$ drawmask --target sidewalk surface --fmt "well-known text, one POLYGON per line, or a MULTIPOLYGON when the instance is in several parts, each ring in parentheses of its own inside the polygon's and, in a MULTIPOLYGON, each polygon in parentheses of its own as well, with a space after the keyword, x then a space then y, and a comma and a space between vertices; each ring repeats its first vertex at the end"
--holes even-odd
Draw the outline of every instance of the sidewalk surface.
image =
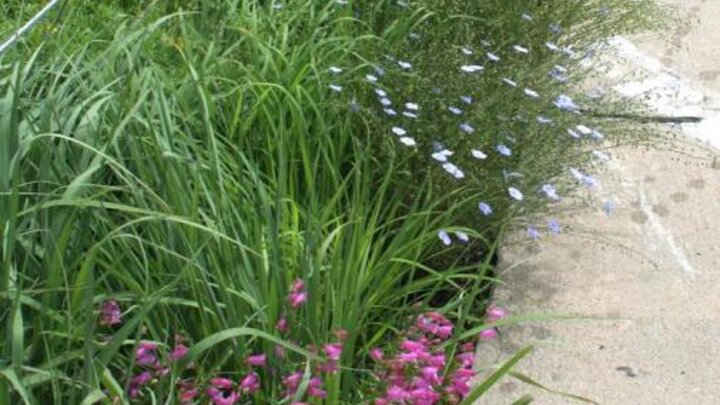
MULTIPOLYGON (((496 290, 495 301, 515 314, 535 314, 574 315, 574 319, 539 320, 503 328, 501 338, 480 348, 479 363, 486 366, 508 358, 517 350, 532 343, 537 349, 518 366, 518 370, 550 388, 580 395, 602 404, 621 405, 720 405, 720 165, 710 152, 689 142, 682 150, 652 151, 627 148, 613 153, 613 159, 601 177, 602 189, 592 193, 593 204, 564 217, 564 234, 532 244, 512 244, 503 250, 501 278, 506 284, 496 290), (605 198, 615 201, 615 210, 609 216, 599 208, 605 198)), ((681 14, 695 25, 680 27, 662 39, 641 39, 638 47, 657 63, 678 73, 669 75, 695 89, 689 98, 693 112, 707 118, 720 112, 715 96, 720 90, 720 0, 664 0, 678 6, 681 14)), ((534 404, 576 404, 581 402, 553 395, 513 379, 505 379, 477 404, 509 404, 528 393, 535 398, 534 404)), ((720 144, 720 126, 708 118, 701 128, 705 138, 720 144)), ((683 101, 688 92, 682 88, 677 98, 683 101)), ((700 127, 687 127, 685 132, 691 135, 700 127)))

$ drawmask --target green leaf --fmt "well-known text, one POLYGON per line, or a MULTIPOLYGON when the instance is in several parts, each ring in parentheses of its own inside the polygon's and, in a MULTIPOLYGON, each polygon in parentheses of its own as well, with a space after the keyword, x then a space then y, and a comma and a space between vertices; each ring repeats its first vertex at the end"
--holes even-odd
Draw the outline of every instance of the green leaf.
POLYGON ((532 346, 527 347, 522 349, 515 354, 511 359, 506 362, 496 371, 486 379, 478 386, 474 389, 471 392, 459 405, 470 405, 483 395, 503 377, 509 374, 513 367, 521 360, 530 353, 532 352, 532 346))

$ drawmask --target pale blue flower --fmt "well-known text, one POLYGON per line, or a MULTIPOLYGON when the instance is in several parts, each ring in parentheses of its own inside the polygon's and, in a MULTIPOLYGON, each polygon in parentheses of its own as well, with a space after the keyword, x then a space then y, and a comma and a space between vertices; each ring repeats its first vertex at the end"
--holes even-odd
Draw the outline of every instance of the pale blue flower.
POLYGON ((533 227, 528 227, 527 230, 527 234, 530 239, 534 240, 534 241, 539 239, 541 236, 540 232, 535 228, 533 227))
POLYGON ((456 115, 460 115, 464 112, 462 110, 458 108, 453 106, 449 106, 448 109, 450 112, 456 115))
POLYGON ((448 246, 452 244, 452 240, 449 235, 445 230, 441 230, 438 232, 438 236, 444 245, 448 246))
POLYGON ((471 150, 471 154, 474 158, 482 160, 486 159, 489 156, 483 152, 479 150, 473 149, 471 150))
POLYGON ((604 139, 604 135, 599 131, 595 129, 594 129, 590 135, 591 135, 591 138, 597 141, 603 140, 604 139))
POLYGON ((500 144, 496 146, 496 148, 497 152, 504 156, 508 157, 512 155, 512 152, 510 148, 503 144, 500 144))
POLYGON ((518 201, 523 201, 524 197, 521 191, 514 187, 509 187, 508 190, 510 197, 518 201))
POLYGON ((401 114, 404 116, 409 118, 416 119, 418 115, 411 112, 406 111, 401 114))
POLYGON ((337 85, 333 84, 330 84, 329 87, 332 91, 337 92, 341 92, 343 90, 342 86, 337 85))
POLYGON ((378 80, 379 79, 375 76, 371 74, 369 74, 365 76, 366 80, 371 83, 376 83, 378 80))
POLYGON ((514 45, 513 48, 517 53, 527 54, 529 53, 529 49, 521 46, 519 45, 514 45))
POLYGON ((408 137, 404 136, 399 139, 401 143, 402 143, 407 146, 412 147, 416 146, 416 142, 415 141, 412 137, 408 137))
POLYGON ((517 87, 519 85, 516 82, 508 78, 504 78, 501 80, 507 84, 513 87, 517 87))
POLYGON ((392 102, 389 98, 384 97, 380 99, 380 103, 384 106, 389 106, 393 103, 392 102))
POLYGON ((397 112, 391 108, 385 108, 384 111, 387 115, 392 116, 396 116, 397 114, 397 112))
POLYGON ((467 233, 460 231, 456 231, 455 234, 458 239, 462 242, 467 243, 469 240, 469 236, 467 233))
POLYGON ((490 205, 484 202, 480 202, 478 205, 479 210, 486 216, 487 216, 491 215, 493 211, 490 205))
POLYGON ((541 124, 549 124, 553 122, 551 118, 543 116, 538 116, 537 118, 536 116, 536 121, 541 124))
POLYGON ((554 219, 550 219, 548 223, 548 228, 551 233, 555 235, 559 235, 562 231, 562 227, 558 221, 554 219))
POLYGON ((466 123, 463 123, 459 125, 459 128, 464 132, 468 134, 472 134, 475 130, 470 124, 466 123))
POLYGON ((533 16, 527 13, 523 13, 521 17, 522 17, 523 20, 529 21, 533 21, 533 16))
POLYGON ((378 66, 374 66, 373 68, 377 75, 380 76, 384 76, 386 73, 384 69, 382 67, 378 66))
POLYGON ((457 179, 461 179, 465 177, 465 175, 463 171, 455 165, 449 162, 443 164, 443 169, 457 179))
POLYGON ((549 199, 554 200, 559 200, 560 198, 557 193, 557 191, 555 187, 551 184, 544 184, 541 188, 542 191, 549 199))
POLYGON ((462 47, 460 50, 464 55, 469 56, 473 54, 474 53, 471 49, 466 47, 462 47))
POLYGON ((486 55, 488 59, 494 62, 497 62, 501 60, 501 58, 495 54, 493 53, 488 52, 486 55))
POLYGON ((588 135, 592 134, 593 130, 590 128, 584 125, 578 125, 576 128, 580 133, 584 135, 588 135))
POLYGON ((525 88, 524 91, 524 93, 528 96, 532 98, 539 98, 539 94, 535 91, 531 89, 525 88))
POLYGON ((468 96, 462 96, 460 97, 463 102, 467 104, 472 104, 473 100, 472 97, 468 96))
POLYGON ((545 46, 550 50, 553 51, 557 51, 561 48, 555 44, 551 42, 546 42, 545 46))
POLYGON ((559 23, 553 23, 549 25, 549 29, 552 33, 557 35, 561 33, 562 31, 562 29, 559 23))
POLYGON ((448 161, 448 159, 446 155, 440 152, 436 152, 431 155, 431 156, 433 159, 439 162, 443 163, 448 161))
POLYGON ((406 70, 408 70, 412 68, 412 64, 409 63, 404 61, 398 61, 398 65, 402 68, 406 70))
POLYGON ((378 88, 374 89, 374 91, 377 95, 379 97, 383 98, 387 97, 387 92, 382 89, 378 88))
POLYGON ((407 134, 407 131, 404 129, 400 127, 395 126, 391 129, 394 134, 398 136, 403 136, 407 134))
POLYGON ((554 101, 554 104, 560 109, 564 111, 578 111, 579 107, 569 96, 562 94, 554 101))
POLYGON ((418 111, 419 109, 419 108, 418 104, 410 102, 407 102, 405 105, 406 109, 409 110, 414 111, 418 111))
POLYGON ((473 73, 481 71, 485 70, 484 69, 484 67, 479 65, 464 65, 460 67, 460 70, 467 73, 473 73))

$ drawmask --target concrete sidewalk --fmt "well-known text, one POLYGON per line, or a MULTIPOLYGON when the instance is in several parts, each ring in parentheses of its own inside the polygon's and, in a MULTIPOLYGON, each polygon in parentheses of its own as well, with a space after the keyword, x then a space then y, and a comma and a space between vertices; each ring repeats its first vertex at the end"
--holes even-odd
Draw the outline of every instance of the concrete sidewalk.
MULTIPOLYGON (((720 166, 709 151, 689 142, 681 151, 651 151, 625 148, 617 151, 602 178, 603 188, 592 196, 595 203, 564 218, 565 234, 532 244, 511 244, 502 251, 503 272, 500 278, 507 284, 496 291, 495 301, 515 314, 539 313, 576 316, 569 320, 537 321, 504 328, 500 339, 481 348, 479 358, 481 366, 505 359, 525 345, 536 344, 536 351, 519 365, 518 370, 550 388, 583 396, 602 404, 677 405, 720 405, 720 166), (610 217, 599 208, 602 198, 611 198, 617 206, 610 217)), ((700 20, 692 29, 682 26, 665 41, 644 38, 639 48, 658 58, 663 65, 676 69, 705 95, 720 89, 720 23, 720 0, 666 0, 681 6, 686 18, 700 20)), ((529 392, 538 404, 570 404, 579 402, 547 393, 512 379, 505 379, 477 404, 509 404, 529 392)), ((698 99, 698 111, 705 116, 713 111, 715 100, 706 95, 698 99)), ((720 128, 711 123, 701 129, 714 140, 720 141, 720 128)))

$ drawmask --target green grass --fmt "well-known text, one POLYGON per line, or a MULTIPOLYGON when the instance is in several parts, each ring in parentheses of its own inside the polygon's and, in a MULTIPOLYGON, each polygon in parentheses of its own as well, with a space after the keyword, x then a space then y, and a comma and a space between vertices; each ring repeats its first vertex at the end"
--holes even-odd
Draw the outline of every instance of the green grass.
MULTIPOLYGON (((428 0, 402 10, 389 1, 362 2, 342 9, 331 2, 297 0, 276 11, 268 1, 225 1, 212 2, 68 2, 60 20, 49 19, 17 48, 0 57, 0 222, 3 235, 0 320, 6 333, 0 344, 0 404, 103 403, 102 389, 126 403, 128 378, 134 371, 132 351, 140 341, 156 341, 166 350, 176 334, 184 335, 192 349, 184 364, 195 362, 193 371, 173 368, 171 376, 240 375, 245 356, 259 352, 273 353, 276 343, 287 348, 289 361, 272 357, 256 403, 277 402, 281 396, 279 378, 317 357, 306 348, 332 341, 335 329, 349 330, 339 373, 326 378, 327 403, 359 403, 369 383, 367 353, 371 347, 391 342, 418 312, 435 307, 456 321, 460 332, 480 326, 495 253, 506 231, 547 211, 548 203, 533 191, 552 180, 564 191, 575 186, 565 178, 568 166, 589 167, 588 142, 579 144, 555 128, 512 120, 517 115, 548 115, 560 129, 579 122, 577 117, 548 107, 549 95, 565 90, 546 78, 548 69, 562 60, 571 68, 578 64, 543 49, 552 22, 561 21, 566 32, 560 40, 578 49, 627 26, 645 27, 646 1, 627 8, 621 0, 606 2, 614 11, 609 19, 598 16, 595 2, 569 2, 560 8, 524 1, 467 2, 428 0), (420 118, 405 125, 419 145, 414 149, 399 145, 363 76, 382 63, 388 72, 382 81, 393 94, 423 106, 420 118), (491 39, 503 53, 502 67, 469 79, 456 69, 462 61, 459 46, 471 45, 480 52, 482 39, 491 39), (459 153, 475 146, 493 155, 481 165, 464 155, 455 162, 466 170, 466 181, 456 182, 428 157, 434 140, 459 153), (452 116, 439 113, 470 91, 477 102, 465 112, 478 131, 462 137, 452 116), (97 325, 97 307, 108 298, 120 302, 124 325, 115 329, 97 325), (301 310, 289 311, 286 296, 294 279, 306 280, 309 300, 301 310), (444 248, 436 237, 439 229, 464 230, 474 238, 469 245, 444 248), (499 80, 508 75, 543 94, 544 103, 510 91, 499 80), (385 60, 386 53, 413 63, 415 69, 406 73, 385 60), (491 153, 496 144, 514 139, 511 159, 491 153), (509 184, 525 190, 526 200, 520 205, 506 197, 509 184), (274 327, 284 313, 293 324, 290 334, 282 337, 274 327), (513 44, 526 44, 534 51, 526 59, 506 51, 513 44), (476 207, 481 199, 497 208, 490 219, 479 215, 476 207), (329 66, 342 66, 345 72, 335 78, 326 72, 329 66), (521 22, 522 11, 536 16, 533 25, 521 22), (330 82, 344 86, 341 94, 328 91, 330 82), (502 170, 524 173, 507 181, 502 170), (361 108, 350 108, 354 97, 361 108)), ((160 380, 143 393, 141 403, 177 403, 172 385, 160 380)), ((610 140, 621 141, 628 123, 585 120, 586 125, 601 126, 610 140)), ((35 6, 8 2, 3 12, 21 22, 35 6)), ((9 32, 15 24, 7 23, 0 32, 9 32)), ((571 82, 582 81, 582 71, 571 82)))

